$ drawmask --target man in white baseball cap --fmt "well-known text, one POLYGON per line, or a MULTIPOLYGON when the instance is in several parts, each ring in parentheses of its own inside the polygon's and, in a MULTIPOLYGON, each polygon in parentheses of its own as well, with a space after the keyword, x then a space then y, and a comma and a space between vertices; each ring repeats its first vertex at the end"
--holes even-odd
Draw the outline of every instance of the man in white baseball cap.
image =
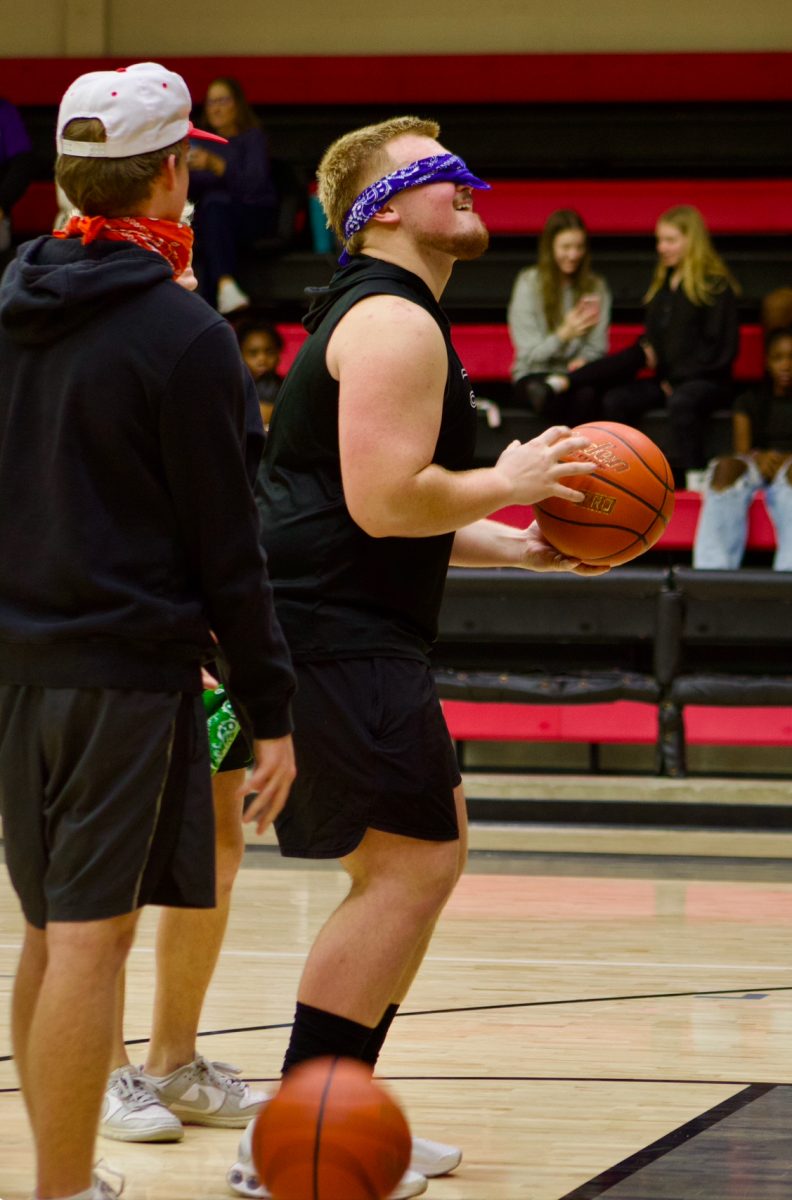
POLYGON ((84 75, 67 90, 58 116, 56 178, 77 211, 62 230, 23 245, 0 283, 0 800, 8 871, 25 917, 24 943, 14 986, 12 1022, 14 1054, 36 1145, 36 1200, 114 1200, 117 1187, 94 1176, 95 1139, 109 1070, 117 985, 143 904, 188 910, 216 908, 215 837, 206 728, 201 697, 201 665, 221 653, 227 665, 227 688, 251 732, 254 766, 244 791, 257 793, 247 815, 262 828, 282 807, 294 776, 290 706, 294 679, 285 642, 274 614, 248 468, 261 428, 255 391, 228 323, 206 303, 176 284, 190 264, 192 231, 181 219, 188 189, 187 138, 202 136, 189 122, 190 97, 183 79, 155 63, 84 75))
POLYGON ((183 78, 158 64, 146 62, 110 71, 96 71, 80 76, 68 89, 62 99, 58 115, 57 134, 57 153, 80 157, 122 158, 156 151, 190 137, 224 143, 226 138, 195 128, 190 120, 191 98, 183 78), (100 143, 72 139, 66 136, 67 125, 75 120, 97 119, 102 122, 107 139, 100 143))

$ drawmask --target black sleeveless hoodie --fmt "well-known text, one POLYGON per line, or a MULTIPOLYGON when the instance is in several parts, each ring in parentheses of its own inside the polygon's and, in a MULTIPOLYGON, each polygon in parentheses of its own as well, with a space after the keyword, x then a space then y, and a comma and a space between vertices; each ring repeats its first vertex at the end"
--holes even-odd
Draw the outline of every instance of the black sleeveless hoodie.
MULTIPOLYGON (((475 399, 465 372, 451 342, 449 323, 427 285, 415 273, 361 254, 335 274, 328 287, 313 291, 313 304, 304 322, 310 334, 282 386, 259 478, 263 544, 266 549, 278 616, 295 660, 320 660, 378 655, 425 660, 437 629, 437 620, 454 534, 412 538, 371 538, 353 521, 345 502, 341 478, 338 430, 338 385, 326 367, 326 346, 340 319, 359 301, 374 294, 400 295, 428 311, 440 327, 447 347, 448 369, 441 425, 432 461, 451 471, 471 468, 476 432, 475 399)), ((392 402, 400 403, 395 388, 392 402)))

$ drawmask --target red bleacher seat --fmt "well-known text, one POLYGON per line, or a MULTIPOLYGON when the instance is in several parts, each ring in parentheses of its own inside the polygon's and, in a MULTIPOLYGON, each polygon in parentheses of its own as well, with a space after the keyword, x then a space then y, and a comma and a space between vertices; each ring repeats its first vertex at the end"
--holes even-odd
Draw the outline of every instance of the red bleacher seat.
MULTIPOLYGON (((481 703, 445 700, 442 704, 450 733, 456 741, 580 742, 590 744, 655 744, 658 732, 657 709, 652 705, 629 701, 584 705, 537 705, 502 703, 481 703)), ((690 705, 684 709, 685 738, 688 745, 740 746, 766 746, 789 745, 792 740, 792 709, 781 707, 732 708, 690 705)))
POLYGON ((535 235, 541 231, 549 213, 558 208, 571 208, 580 211, 592 234, 652 234, 658 216, 666 209, 678 204, 691 204, 700 209, 713 234, 788 234, 792 209, 792 179, 751 179, 573 180, 492 181, 493 191, 476 193, 475 206, 492 234, 535 235))
POLYGON ((444 700, 443 709, 451 735, 455 740, 510 741, 575 741, 605 743, 653 744, 657 738, 657 711, 656 706, 633 701, 622 701, 585 705, 531 705, 512 703, 485 703, 444 700))
MULTIPOLYGON (((513 352, 507 324, 488 324, 456 325, 453 330, 454 344, 470 376, 473 381, 509 381, 513 352)), ((758 325, 746 325, 741 328, 739 353, 735 366, 735 377, 740 380, 756 380, 762 377, 764 358, 762 331, 758 325)), ((279 326, 286 342, 281 366, 285 370, 290 366, 306 335, 301 324, 279 326)), ((620 350, 641 335, 642 327, 638 325, 613 325, 610 331, 610 347, 612 351, 620 350)))
MULTIPOLYGON (((668 550, 691 550, 701 506, 701 497, 699 493, 678 489, 675 494, 675 509, 667 528, 655 549, 668 550)), ((761 492, 754 500, 749 511, 748 548, 754 550, 772 550, 775 546, 774 530, 761 492)), ((533 516, 530 506, 511 505, 493 514, 497 519, 517 528, 527 528, 533 516)))

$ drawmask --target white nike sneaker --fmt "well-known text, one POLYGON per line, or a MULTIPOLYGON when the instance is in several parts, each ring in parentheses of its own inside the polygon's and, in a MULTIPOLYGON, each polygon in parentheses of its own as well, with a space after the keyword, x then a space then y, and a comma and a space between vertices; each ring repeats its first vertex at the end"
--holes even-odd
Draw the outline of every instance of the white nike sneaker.
POLYGON ((157 1077, 142 1073, 142 1077, 155 1091, 159 1099, 184 1123, 219 1127, 242 1128, 257 1114, 269 1098, 266 1093, 254 1090, 237 1077, 239 1069, 229 1064, 209 1061, 199 1055, 195 1060, 164 1077, 157 1077))
POLYGON ((144 1079, 140 1070, 130 1065, 117 1069, 111 1073, 105 1094, 100 1118, 99 1133, 104 1137, 126 1142, 174 1142, 183 1139, 184 1130, 180 1120, 162 1102, 152 1085, 144 1079))
MULTIPOLYGON (((226 1177, 232 1194, 257 1200, 271 1200, 271 1193, 259 1179, 252 1160, 251 1141, 253 1125, 251 1121, 241 1138, 238 1149, 238 1160, 229 1171, 226 1177)), ((426 1176, 409 1168, 386 1200, 409 1200, 424 1193, 428 1186, 426 1176)))

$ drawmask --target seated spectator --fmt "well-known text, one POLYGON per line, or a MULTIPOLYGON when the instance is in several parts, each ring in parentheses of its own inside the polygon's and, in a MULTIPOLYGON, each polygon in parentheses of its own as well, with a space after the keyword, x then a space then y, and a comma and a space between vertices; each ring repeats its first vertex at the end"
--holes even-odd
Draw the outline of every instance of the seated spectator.
POLYGON ((775 570, 792 571, 792 326, 771 332, 766 343, 766 379, 760 387, 741 396, 736 400, 733 413, 733 456, 716 459, 710 463, 705 483, 702 508, 693 546, 693 566, 706 569, 735 569, 741 565, 747 540, 749 507, 758 490, 764 488, 766 501, 776 532, 775 570))
POLYGON ((250 315, 235 322, 234 326, 242 357, 255 383, 264 429, 268 430, 278 393, 283 380, 277 370, 283 350, 283 338, 276 328, 268 322, 250 315))
POLYGON ((515 281, 508 309, 509 330, 515 351, 512 374, 516 402, 546 416, 548 425, 560 421, 573 425, 594 415, 597 397, 594 387, 571 384, 560 396, 547 379, 561 372, 566 373, 606 354, 612 297, 604 280, 592 272, 587 229, 581 216, 573 210, 559 210, 549 215, 540 238, 537 266, 522 270, 515 281))
POLYGON ((26 190, 32 178, 33 155, 31 143, 19 112, 11 102, 0 98, 0 262, 11 246, 11 215, 13 207, 26 190))
POLYGON ((646 337, 655 358, 655 378, 639 379, 608 390, 603 397, 603 417, 635 426, 650 408, 666 407, 669 426, 669 455, 677 484, 682 484, 687 471, 705 467, 704 435, 708 418, 716 409, 732 405, 731 369, 738 350, 739 331, 736 298, 739 288, 725 263, 716 252, 701 214, 691 206, 677 206, 660 215, 656 228, 658 264, 647 294, 646 337))
POLYGON ((217 143, 209 150, 204 146, 192 145, 189 157, 191 173, 190 194, 195 202, 196 266, 200 294, 221 312, 227 314, 249 305, 249 299, 237 282, 239 250, 272 233, 277 215, 277 196, 272 177, 268 141, 238 82, 229 76, 213 80, 207 91, 203 119, 211 130, 227 139, 227 144, 217 143))

